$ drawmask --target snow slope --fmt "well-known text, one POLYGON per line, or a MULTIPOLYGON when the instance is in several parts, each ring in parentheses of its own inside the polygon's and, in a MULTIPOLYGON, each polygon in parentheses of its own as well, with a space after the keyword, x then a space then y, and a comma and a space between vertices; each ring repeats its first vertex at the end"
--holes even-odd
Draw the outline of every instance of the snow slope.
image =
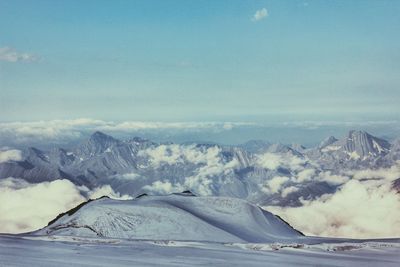
POLYGON ((116 200, 104 198, 89 202, 78 209, 62 216, 46 227, 32 234, 37 235, 45 235, 118 238, 157 240, 184 240, 218 242, 289 242, 303 236, 278 217, 246 201, 239 199, 220 197, 199 197, 182 194, 175 194, 166 196, 145 196, 132 200, 116 200))
POLYGON ((13 235, 0 234, 0 266, 171 266, 267 266, 352 266, 400 266, 400 239, 372 240, 357 240, 330 238, 306 237, 292 228, 285 222, 272 214, 243 200, 223 197, 196 197, 186 192, 167 196, 142 196, 133 200, 117 200, 102 198, 84 203, 53 220, 47 227, 32 233, 13 235))
POLYGON ((308 245, 294 244, 290 245, 276 244, 244 244, 236 243, 226 244, 199 242, 155 241, 138 241, 121 239, 61 237, 53 236, 48 237, 16 235, 0 235, 0 266, 29 267, 33 266, 50 267, 56 266, 60 267, 79 266, 103 266, 107 267, 120 266, 252 266, 327 266, 331 267, 356 266, 374 266, 395 267, 400 266, 400 250, 399 241, 352 243, 345 243, 308 245))

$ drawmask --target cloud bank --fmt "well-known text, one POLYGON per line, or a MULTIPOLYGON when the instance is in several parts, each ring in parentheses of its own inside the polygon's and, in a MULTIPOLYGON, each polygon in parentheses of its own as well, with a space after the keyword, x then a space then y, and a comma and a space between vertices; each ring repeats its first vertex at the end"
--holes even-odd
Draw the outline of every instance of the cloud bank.
POLYGON ((50 182, 44 182, 36 184, 29 183, 21 179, 10 178, 0 180, 0 233, 21 233, 36 230, 45 226, 60 213, 65 212, 90 198, 97 198, 103 196, 107 196, 117 199, 130 199, 133 197, 126 195, 121 195, 117 193, 108 185, 90 190, 84 187, 79 187, 67 180, 57 180, 50 182))
MULTIPOLYGON (((293 226, 306 234, 312 235, 336 237, 369 238, 399 237, 400 221, 400 194, 391 189, 391 182, 400 177, 400 164, 387 169, 354 171, 345 179, 346 176, 340 176, 343 182, 338 191, 333 194, 324 195, 314 200, 302 200, 303 207, 288 208, 271 206, 265 208, 281 216, 293 226)), ((330 177, 329 174, 324 173, 323 175, 330 177)))
POLYGON ((78 118, 80 119, 66 120, 34 121, 30 122, 6 122, 0 123, 0 141, 18 144, 26 143, 30 145, 36 141, 53 141, 64 142, 78 139, 84 136, 92 133, 96 131, 104 131, 108 133, 131 133, 147 131, 161 131, 168 130, 173 131, 177 130, 181 131, 192 132, 206 131, 217 132, 229 131, 236 127, 244 127, 254 125, 254 123, 236 122, 153 122, 131 121, 119 122, 98 120, 86 118, 78 118))
MULTIPOLYGON (((264 138, 258 136, 257 132, 263 129, 268 130, 273 129, 285 132, 289 130, 294 137, 295 135, 291 128, 298 130, 313 129, 318 133, 322 133, 326 127, 341 128, 339 127, 373 128, 376 130, 377 125, 382 130, 382 126, 394 128, 396 133, 400 133, 399 121, 374 121, 363 124, 352 122, 304 122, 298 121, 294 123, 283 122, 275 123, 247 122, 170 122, 138 121, 124 121, 120 122, 101 120, 86 118, 77 118, 79 119, 63 120, 31 121, 23 122, 0 122, 0 146, 10 146, 19 148, 22 146, 37 146, 68 145, 86 138, 95 131, 102 131, 108 134, 123 138, 134 135, 145 136, 156 139, 159 137, 170 140, 177 136, 179 141, 181 141, 180 137, 184 136, 184 141, 192 141, 198 139, 208 141, 217 141, 212 138, 216 138, 219 143, 234 137, 235 143, 248 141, 250 139, 264 138)), ((307 142, 315 144, 317 138, 308 138, 298 142, 302 143, 307 142)), ((274 134, 269 137, 271 142, 280 141, 281 135, 277 136, 274 134)), ((320 137, 321 140, 326 136, 324 135, 320 137)))
POLYGON ((35 230, 46 225, 51 220, 55 218, 58 214, 66 211, 74 207, 85 200, 73 183, 67 180, 58 180, 51 182, 46 182, 38 184, 30 184, 20 179, 8 178, 0 181, 0 232, 5 233, 17 233, 35 230))

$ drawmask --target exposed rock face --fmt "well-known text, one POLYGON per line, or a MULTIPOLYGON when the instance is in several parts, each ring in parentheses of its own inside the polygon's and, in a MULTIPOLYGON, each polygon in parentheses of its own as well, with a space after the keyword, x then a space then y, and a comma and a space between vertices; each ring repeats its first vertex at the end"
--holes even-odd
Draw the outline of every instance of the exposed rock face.
POLYGON ((319 144, 318 148, 322 149, 338 141, 338 139, 337 139, 333 136, 329 136, 329 137, 325 139, 319 144))

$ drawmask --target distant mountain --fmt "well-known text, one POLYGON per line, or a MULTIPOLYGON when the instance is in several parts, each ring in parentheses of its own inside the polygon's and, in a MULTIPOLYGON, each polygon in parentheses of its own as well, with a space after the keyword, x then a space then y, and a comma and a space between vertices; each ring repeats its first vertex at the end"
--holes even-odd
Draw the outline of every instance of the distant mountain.
POLYGON ((328 146, 329 146, 338 141, 338 139, 337 139, 333 136, 329 136, 329 137, 325 139, 320 143, 318 147, 319 149, 323 149, 327 147, 328 146))
POLYGON ((271 144, 262 140, 252 140, 240 145, 240 147, 249 152, 254 153, 261 153, 267 150, 268 148, 271 144))
POLYGON ((385 155, 389 152, 391 147, 390 143, 385 140, 375 137, 363 131, 350 131, 346 136, 339 140, 333 137, 332 136, 325 140, 319 145, 319 149, 324 153, 340 153, 347 154, 350 159, 366 159, 371 157, 375 157, 385 155))
POLYGON ((362 131, 351 131, 345 136, 338 140, 332 136, 326 139, 316 148, 311 149, 305 153, 308 157, 318 162, 325 168, 333 169, 338 168, 365 168, 366 166, 375 167, 383 167, 392 165, 394 161, 388 158, 389 153, 390 155, 392 145, 387 141, 371 135, 369 133, 362 131))
POLYGON ((321 142, 319 146, 312 148, 306 148, 299 145, 272 144, 262 141, 252 141, 236 146, 226 146, 202 143, 175 144, 171 143, 157 143, 137 137, 125 140, 120 140, 100 132, 95 132, 86 140, 70 149, 56 148, 46 151, 31 147, 24 150, 22 161, 9 161, 0 163, 0 179, 10 177, 21 178, 32 183, 37 183, 59 179, 67 179, 78 185, 84 185, 90 189, 107 184, 118 192, 135 196, 143 193, 158 194, 173 190, 190 189, 200 195, 239 197, 258 204, 296 206, 302 205, 300 199, 312 199, 324 194, 334 192, 338 185, 312 178, 324 171, 329 171, 333 174, 348 170, 385 167, 392 166, 400 157, 400 139, 391 144, 385 140, 373 136, 363 131, 350 131, 347 135, 340 139, 331 136, 321 142), (304 169, 306 173, 299 173, 304 169))
POLYGON ((117 145, 121 142, 120 141, 112 137, 101 132, 97 131, 90 136, 90 138, 76 149, 76 155, 84 157, 93 156, 104 152, 111 147, 117 145))
POLYGON ((372 157, 386 154, 389 152, 391 145, 386 140, 380 139, 369 134, 363 131, 350 131, 346 137, 332 144, 333 146, 338 145, 342 147, 350 156, 356 159, 363 159, 368 157, 372 157))

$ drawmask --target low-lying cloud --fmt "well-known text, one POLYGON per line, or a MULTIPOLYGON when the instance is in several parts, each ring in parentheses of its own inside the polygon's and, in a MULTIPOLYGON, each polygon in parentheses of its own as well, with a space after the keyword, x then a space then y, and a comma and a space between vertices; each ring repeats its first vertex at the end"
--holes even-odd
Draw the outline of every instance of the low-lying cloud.
POLYGON ((181 182, 170 183, 172 181, 157 181, 150 185, 144 187, 144 189, 153 192, 157 192, 161 194, 179 192, 187 189, 191 190, 200 195, 213 195, 213 186, 223 183, 221 179, 232 174, 239 163, 236 158, 225 162, 221 156, 222 150, 219 146, 203 147, 196 147, 194 144, 189 146, 173 144, 171 145, 161 145, 157 147, 152 147, 140 152, 138 156, 147 157, 153 168, 158 168, 165 164, 168 165, 185 164, 186 167, 190 166, 195 167, 192 174, 183 178, 181 182))
POLYGON ((275 170, 281 167, 297 170, 303 169, 305 164, 307 163, 307 160, 297 156, 289 154, 285 154, 271 153, 268 152, 257 156, 257 162, 258 166, 271 170, 275 170))
MULTIPOLYGON (((294 227, 307 234, 311 235, 337 237, 370 238, 399 237, 400 221, 400 194, 391 189, 391 182, 400 177, 400 171, 399 164, 388 169, 353 171, 352 173, 334 194, 326 194, 314 200, 302 200, 303 206, 299 207, 267 207, 267 209, 281 216, 286 220, 294 227)), ((343 179, 344 176, 339 176, 343 179)))
POLYGON ((131 196, 118 194, 108 185, 90 190, 84 187, 79 187, 67 180, 57 180, 50 182, 44 182, 36 184, 29 183, 21 179, 10 178, 0 180, 0 233, 18 233, 31 231, 39 229, 45 226, 60 213, 65 212, 90 198, 97 198, 105 195, 117 199, 131 199, 131 196))
POLYGON ((83 190, 87 195, 89 199, 95 199, 99 198, 103 196, 107 196, 114 199, 123 200, 129 200, 134 198, 130 195, 124 194, 123 195, 118 192, 115 192, 110 185, 102 185, 104 186, 94 188, 93 190, 83 190))
POLYGON ((22 153, 20 150, 14 149, 0 149, 0 163, 11 161, 18 161, 22 159, 22 153))
POLYGON ((169 181, 156 181, 149 185, 145 186, 142 188, 146 191, 152 192, 164 195, 166 194, 173 193, 181 192, 185 190, 183 186, 179 183, 176 183, 174 184, 169 181))
POLYGON ((30 184, 20 179, 8 178, 0 181, 0 232, 5 233, 17 233, 35 230, 45 226, 51 220, 55 218, 58 214, 66 211, 74 207, 85 200, 74 184, 67 180, 59 180, 37 184, 30 184))

